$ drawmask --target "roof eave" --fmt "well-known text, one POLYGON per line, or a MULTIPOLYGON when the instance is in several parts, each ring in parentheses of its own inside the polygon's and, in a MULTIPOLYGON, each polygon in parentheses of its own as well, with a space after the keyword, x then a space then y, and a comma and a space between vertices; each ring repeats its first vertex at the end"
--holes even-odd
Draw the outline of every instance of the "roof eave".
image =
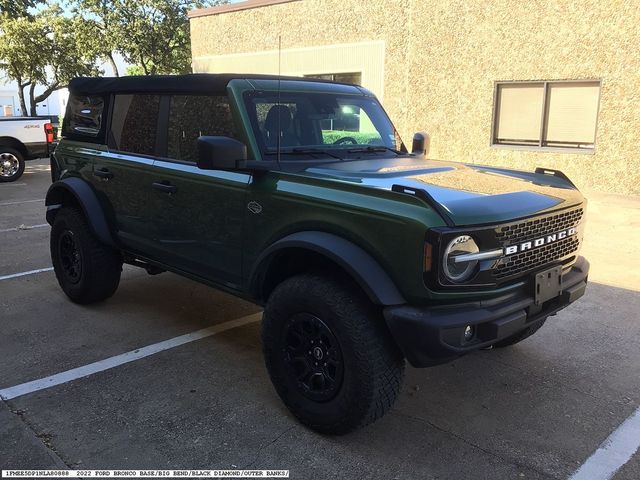
POLYGON ((301 0, 246 0, 238 3, 231 3, 215 6, 191 10, 187 14, 189 19, 195 18, 222 14, 252 9, 293 2, 301 0))

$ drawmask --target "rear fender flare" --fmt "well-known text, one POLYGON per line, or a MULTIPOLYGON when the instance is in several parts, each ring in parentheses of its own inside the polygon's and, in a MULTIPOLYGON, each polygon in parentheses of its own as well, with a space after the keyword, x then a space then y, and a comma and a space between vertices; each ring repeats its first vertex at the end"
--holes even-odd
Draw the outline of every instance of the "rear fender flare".
POLYGON ((64 199, 66 195, 71 195, 81 208, 90 227, 93 232, 101 242, 113 247, 117 248, 108 220, 95 192, 88 182, 76 177, 69 177, 62 180, 58 180, 50 186, 46 195, 45 204, 47 207, 46 219, 49 224, 53 226, 53 221, 57 212, 63 205, 64 199))

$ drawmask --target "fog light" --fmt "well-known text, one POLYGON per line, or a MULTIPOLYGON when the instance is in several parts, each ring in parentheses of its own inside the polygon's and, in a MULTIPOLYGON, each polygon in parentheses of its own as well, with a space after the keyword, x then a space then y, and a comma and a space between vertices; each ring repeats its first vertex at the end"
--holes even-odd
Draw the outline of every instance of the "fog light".
POLYGON ((468 326, 465 327, 464 333, 464 337, 465 341, 468 341, 472 339, 475 333, 475 330, 473 326, 468 325, 468 326))

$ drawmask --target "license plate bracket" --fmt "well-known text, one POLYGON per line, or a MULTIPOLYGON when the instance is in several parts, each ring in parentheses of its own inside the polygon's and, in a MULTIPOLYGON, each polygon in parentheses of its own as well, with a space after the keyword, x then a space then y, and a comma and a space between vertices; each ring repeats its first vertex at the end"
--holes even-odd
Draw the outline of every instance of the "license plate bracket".
POLYGON ((562 293, 562 266, 557 266, 535 274, 535 292, 534 297, 535 305, 540 305, 545 302, 558 296, 562 293))

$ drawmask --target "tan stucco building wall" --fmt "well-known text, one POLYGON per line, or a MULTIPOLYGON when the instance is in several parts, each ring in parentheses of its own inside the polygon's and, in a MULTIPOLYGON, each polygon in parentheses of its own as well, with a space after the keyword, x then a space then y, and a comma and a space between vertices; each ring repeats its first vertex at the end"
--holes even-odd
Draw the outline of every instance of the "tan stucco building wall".
POLYGON ((282 43, 280 73, 290 75, 362 71, 362 83, 378 95, 408 145, 414 131, 423 130, 430 134, 430 158, 499 165, 528 170, 541 166, 563 170, 579 187, 611 192, 640 194, 640 2, 633 0, 558 0, 540 1, 502 0, 367 0, 312 0, 282 1, 266 6, 256 6, 269 0, 255 0, 245 5, 256 7, 236 10, 237 6, 191 12, 191 36, 194 71, 278 73, 278 36, 282 43), (568 80, 573 79, 601 79, 601 92, 594 153, 517 150, 513 148, 491 146, 494 87, 496 81, 525 80, 568 80))

